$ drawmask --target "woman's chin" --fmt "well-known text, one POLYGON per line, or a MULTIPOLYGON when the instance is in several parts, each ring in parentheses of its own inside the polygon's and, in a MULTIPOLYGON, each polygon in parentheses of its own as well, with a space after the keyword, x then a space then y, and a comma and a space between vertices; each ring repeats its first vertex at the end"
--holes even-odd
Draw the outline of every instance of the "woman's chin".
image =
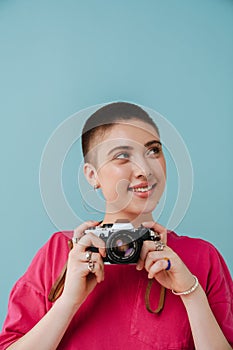
MULTIPOLYGON (((147 205, 142 207, 136 206, 129 206, 122 211, 121 212, 125 216, 133 217, 133 218, 141 216, 152 215, 153 210, 156 208, 156 205, 147 205)), ((119 214, 120 215, 120 211, 119 214)))
POLYGON ((116 217, 117 219, 122 218, 134 218, 139 216, 152 215, 153 210, 155 209, 159 200, 155 195, 153 199, 152 197, 142 200, 142 198, 132 199, 132 198, 126 202, 126 201, 119 203, 111 203, 111 205, 107 205, 106 209, 106 213, 110 214, 112 216, 116 217))

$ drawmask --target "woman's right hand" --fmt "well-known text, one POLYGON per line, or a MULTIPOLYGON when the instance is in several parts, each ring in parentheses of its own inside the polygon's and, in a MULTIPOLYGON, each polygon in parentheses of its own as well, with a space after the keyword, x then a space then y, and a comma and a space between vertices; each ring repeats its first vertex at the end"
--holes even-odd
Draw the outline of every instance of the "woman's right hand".
POLYGON ((102 258, 106 256, 105 249, 105 244, 103 240, 91 233, 84 235, 84 231, 90 227, 97 226, 99 222, 93 221, 88 221, 77 227, 74 231, 74 238, 77 238, 77 243, 74 243, 72 249, 69 254, 64 289, 60 298, 71 304, 75 307, 79 307, 96 286, 96 285, 104 280, 104 264, 102 258), (87 247, 91 246, 93 246, 99 249, 98 253, 93 252, 91 255, 91 259, 94 263, 94 268, 92 272, 89 271, 88 266, 88 261, 86 256, 87 252, 87 247))

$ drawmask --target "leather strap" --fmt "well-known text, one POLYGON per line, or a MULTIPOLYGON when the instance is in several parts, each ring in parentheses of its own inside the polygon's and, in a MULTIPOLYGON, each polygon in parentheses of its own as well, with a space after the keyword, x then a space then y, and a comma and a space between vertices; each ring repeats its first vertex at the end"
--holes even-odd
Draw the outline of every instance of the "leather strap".
POLYGON ((145 300, 146 308, 150 313, 154 313, 156 314, 160 312, 163 309, 164 305, 165 295, 166 291, 165 287, 161 286, 160 291, 160 296, 158 306, 155 310, 152 310, 150 306, 150 294, 153 282, 154 282, 154 279, 150 279, 148 282, 147 289, 146 287, 145 300))
MULTIPOLYGON (((67 267, 67 262, 66 262, 59 276, 53 285, 48 296, 48 300, 51 302, 55 302, 60 295, 61 295, 64 288, 65 279, 66 275, 67 267)), ((72 240, 70 240, 69 239, 68 244, 70 251, 73 247, 73 245, 72 240)))
MULTIPOLYGON (((56 280, 52 287, 48 296, 48 300, 51 302, 55 302, 59 297, 61 295, 64 288, 65 279, 66 275, 67 267, 67 262, 66 262, 59 276, 56 280)), ((158 306, 156 310, 152 310, 150 306, 150 294, 152 286, 154 279, 150 279, 147 286, 145 296, 145 300, 146 308, 149 312, 158 314, 164 307, 165 294, 166 290, 165 287, 161 286, 160 292, 160 296, 158 306)), ((68 244, 70 251, 73 247, 73 244, 71 239, 70 241, 69 239, 68 244)))

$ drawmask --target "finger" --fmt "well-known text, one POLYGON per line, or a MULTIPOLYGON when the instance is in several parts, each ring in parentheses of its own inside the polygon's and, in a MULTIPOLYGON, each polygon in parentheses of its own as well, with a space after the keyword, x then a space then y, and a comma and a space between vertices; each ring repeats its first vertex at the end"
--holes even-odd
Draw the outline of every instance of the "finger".
POLYGON ((95 275, 96 279, 97 282, 99 283, 103 281, 104 279, 104 267, 103 263, 99 261, 100 262, 89 261, 91 262, 85 263, 85 267, 87 268, 87 275, 95 275), (90 266, 92 267, 90 270, 90 266))
POLYGON ((99 255, 100 253, 102 257, 105 257, 106 255, 105 246, 105 242, 101 239, 92 233, 89 233, 85 235, 77 242, 79 243, 75 244, 75 248, 77 252, 85 252, 87 248, 92 246, 98 248, 99 252, 99 255))
POLYGON ((148 252, 154 252, 155 250, 155 242, 153 241, 144 241, 142 246, 139 259, 137 265, 137 270, 142 270, 144 268, 145 262, 148 252))
POLYGON ((93 226, 97 226, 99 223, 99 222, 91 220, 89 221, 87 221, 83 223, 76 228, 74 229, 73 234, 73 238, 77 238, 79 239, 84 235, 84 231, 93 226))
POLYGON ((95 273, 96 279, 98 283, 102 282, 104 279, 104 266, 103 262, 99 262, 101 263, 96 263, 98 264, 98 268, 95 273))
POLYGON ((97 282, 99 283, 104 280, 104 266, 103 262, 99 261, 98 262, 90 261, 88 262, 80 262, 77 266, 78 273, 80 277, 85 279, 88 278, 95 277, 97 282), (92 266, 91 270, 90 267, 90 266, 92 266))
POLYGON ((145 262, 145 268, 149 273, 149 271, 153 264, 159 260, 165 259, 167 261, 171 261, 172 257, 170 255, 168 250, 164 251, 157 251, 149 252, 147 255, 145 262))
POLYGON ((167 259, 161 259, 157 261, 150 267, 150 268, 148 272, 148 278, 150 279, 154 278, 156 274, 162 271, 166 270, 167 266, 168 268, 168 263, 167 259))
POLYGON ((99 264, 102 260, 102 258, 100 254, 99 253, 89 252, 91 251, 87 251, 79 253, 79 258, 80 262, 86 262, 90 261, 90 260, 94 262, 99 262, 99 264), (88 257, 87 253, 91 253, 90 256, 91 257, 88 257))
POLYGON ((160 237, 162 242, 166 244, 167 242, 167 229, 158 223, 156 222, 151 221, 147 222, 143 222, 142 226, 143 225, 145 227, 150 228, 157 232, 158 234, 159 232, 160 237))

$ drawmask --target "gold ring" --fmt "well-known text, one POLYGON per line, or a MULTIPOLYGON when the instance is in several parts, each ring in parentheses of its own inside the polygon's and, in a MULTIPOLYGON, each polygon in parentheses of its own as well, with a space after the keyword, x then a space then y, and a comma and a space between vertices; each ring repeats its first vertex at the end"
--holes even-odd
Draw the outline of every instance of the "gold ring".
POLYGON ((168 270, 166 271, 170 270, 171 266, 171 262, 169 258, 166 257, 163 259, 167 261, 167 268, 166 266, 165 270, 168 270))

